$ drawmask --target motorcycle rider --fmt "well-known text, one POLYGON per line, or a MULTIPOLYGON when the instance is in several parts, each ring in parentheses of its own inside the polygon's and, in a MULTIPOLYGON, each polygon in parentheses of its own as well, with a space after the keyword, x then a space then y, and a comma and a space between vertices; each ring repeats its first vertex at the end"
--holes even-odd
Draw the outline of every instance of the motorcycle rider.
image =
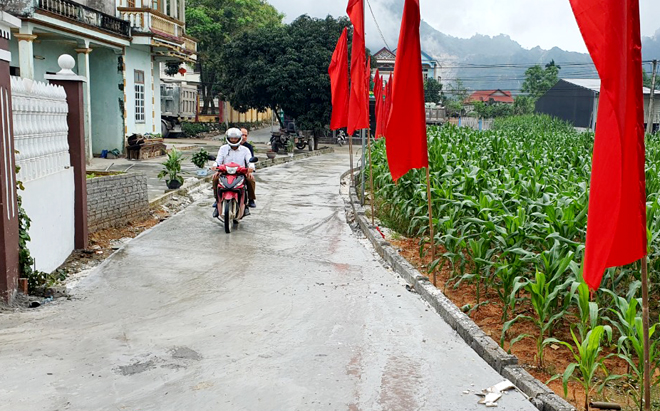
MULTIPOLYGON (((237 128, 229 128, 226 133, 226 144, 221 146, 216 157, 215 164, 217 166, 224 164, 235 163, 241 166, 248 168, 248 173, 246 177, 248 192, 248 198, 254 198, 254 190, 255 186, 253 173, 254 165, 249 161, 252 157, 249 149, 241 144, 242 138, 241 130, 237 128)), ((217 172, 213 177, 213 183, 214 199, 217 203, 214 203, 214 217, 218 217, 217 202, 217 191, 219 176, 217 172)), ((245 215, 249 215, 249 210, 247 207, 245 215)))

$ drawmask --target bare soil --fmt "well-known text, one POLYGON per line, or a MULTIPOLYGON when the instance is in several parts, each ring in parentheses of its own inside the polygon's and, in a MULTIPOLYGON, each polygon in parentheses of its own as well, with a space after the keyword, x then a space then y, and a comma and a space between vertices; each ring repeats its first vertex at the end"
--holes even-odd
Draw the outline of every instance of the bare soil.
MULTIPOLYGON (((462 308, 479 327, 499 344, 503 326, 502 319, 502 306, 496 293, 492 289, 485 292, 482 287, 480 300, 482 304, 477 307, 476 294, 476 285, 462 282, 459 287, 455 286, 456 281, 452 279, 452 270, 448 263, 436 272, 436 285, 457 307, 462 308)), ((574 359, 567 347, 555 345, 544 350, 544 368, 539 367, 537 360, 536 338, 538 332, 532 323, 519 321, 508 331, 503 348, 518 357, 520 365, 541 382, 545 383, 557 373, 562 373, 574 359), (510 347, 509 341, 520 334, 529 334, 534 338, 525 338, 510 347)), ((426 275, 428 266, 431 262, 430 244, 426 246, 426 252, 423 258, 419 255, 420 239, 399 237, 395 239, 388 238, 391 244, 398 249, 399 253, 418 269, 422 274, 426 275)), ((630 388, 621 380, 606 387, 602 394, 591 392, 591 401, 615 402, 632 411, 637 409, 631 396, 627 392, 630 388)), ((567 396, 565 397, 561 377, 547 384, 556 393, 567 400, 579 410, 584 410, 585 394, 581 385, 573 380, 569 383, 567 396)), ((575 319, 567 315, 555 328, 553 336, 562 341, 571 342, 570 325, 575 319)), ((606 365, 610 373, 619 375, 627 372, 626 362, 618 358, 606 359, 606 365)), ((516 307, 516 315, 524 312, 532 316, 531 307, 516 307)), ((615 348, 611 347, 605 349, 605 355, 615 352, 615 348)), ((435 254, 440 254, 446 251, 439 247, 435 254)), ((428 277, 433 283, 433 275, 428 277)), ((658 392, 653 392, 655 399, 658 392)), ((508 318, 514 318, 511 313, 508 318)))

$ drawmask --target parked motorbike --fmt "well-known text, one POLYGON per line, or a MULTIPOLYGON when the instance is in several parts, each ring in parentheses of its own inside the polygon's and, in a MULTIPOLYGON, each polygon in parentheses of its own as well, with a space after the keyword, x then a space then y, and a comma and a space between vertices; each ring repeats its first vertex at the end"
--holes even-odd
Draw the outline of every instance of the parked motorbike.
POLYGON ((270 141, 272 151, 278 153, 280 148, 286 150, 289 140, 292 139, 296 148, 301 150, 308 146, 310 152, 314 150, 314 139, 313 134, 306 136, 300 131, 286 131, 282 129, 280 132, 273 132, 270 141))
MULTIPOLYGON (((249 211, 246 214, 247 201, 248 203, 247 194, 246 180, 249 169, 234 163, 227 164, 218 166, 216 170, 219 175, 218 181, 216 205, 220 220, 223 220, 225 232, 231 233, 233 226, 239 222, 249 211)), ((254 156, 249 162, 254 163, 259 160, 254 156)))
POLYGON ((345 133, 343 130, 339 130, 336 135, 336 142, 341 148, 346 142, 347 138, 345 133))

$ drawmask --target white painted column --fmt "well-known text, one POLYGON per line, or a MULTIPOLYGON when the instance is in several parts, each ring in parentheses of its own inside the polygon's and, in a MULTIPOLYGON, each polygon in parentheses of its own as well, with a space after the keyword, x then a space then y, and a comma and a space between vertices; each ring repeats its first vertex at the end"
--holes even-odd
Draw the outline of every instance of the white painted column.
POLYGON ((18 33, 13 36, 18 40, 19 52, 19 57, 20 77, 34 80, 34 57, 33 42, 37 37, 36 35, 29 33, 18 33))
POLYGON ((78 75, 87 78, 87 82, 83 82, 83 94, 84 116, 85 148, 85 153, 87 164, 89 164, 93 156, 92 147, 92 134, 91 111, 90 73, 89 64, 89 54, 94 50, 88 47, 74 49, 77 53, 78 75))
POLYGON ((178 0, 179 2, 179 20, 185 25, 186 18, 185 17, 185 0, 178 0))
POLYGON ((169 0, 169 16, 175 19, 177 19, 177 0, 169 0))

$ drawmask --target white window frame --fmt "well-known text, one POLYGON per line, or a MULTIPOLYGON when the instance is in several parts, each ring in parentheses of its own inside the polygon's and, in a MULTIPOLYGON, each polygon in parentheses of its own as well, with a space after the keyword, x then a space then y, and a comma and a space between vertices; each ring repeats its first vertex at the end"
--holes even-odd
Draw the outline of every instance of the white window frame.
POLYGON ((146 122, 145 109, 145 86, 144 71, 139 70, 135 70, 134 73, 135 84, 134 87, 135 111, 135 119, 136 123, 143 124, 146 122))

